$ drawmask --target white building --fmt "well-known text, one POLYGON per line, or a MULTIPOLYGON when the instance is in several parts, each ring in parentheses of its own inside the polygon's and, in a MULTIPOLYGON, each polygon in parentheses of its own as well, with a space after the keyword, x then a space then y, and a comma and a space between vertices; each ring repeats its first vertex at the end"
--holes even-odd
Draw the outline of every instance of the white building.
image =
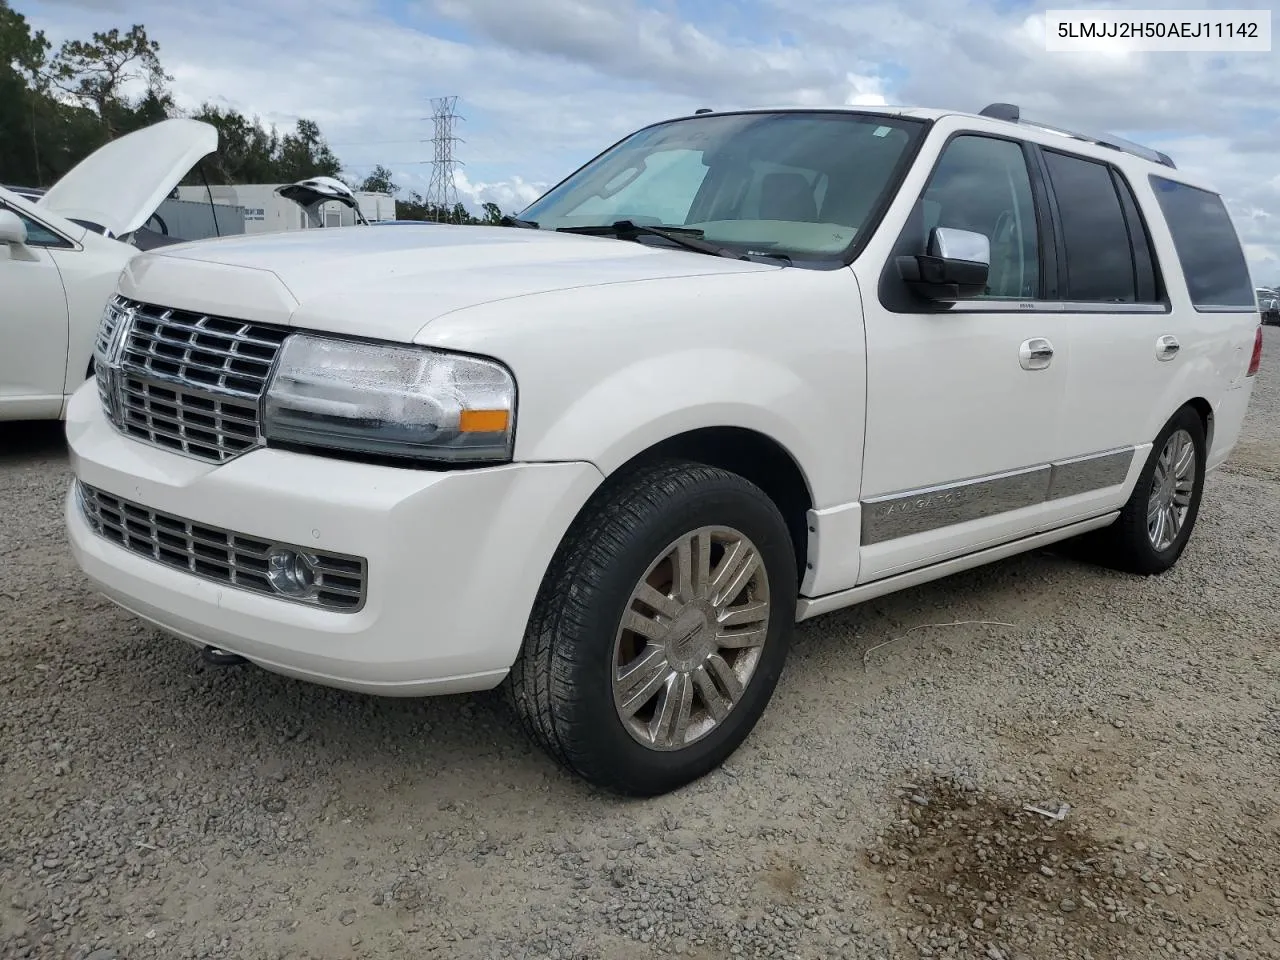
MULTIPOLYGON (((276 192, 283 184, 243 184, 239 185, 214 185, 206 189, 204 185, 182 186, 178 188, 178 199, 207 203, 211 192, 214 204, 236 207, 243 209, 244 233, 252 234, 296 230, 320 227, 352 226, 357 224, 356 213, 352 208, 338 201, 328 201, 318 205, 315 221, 310 217, 307 210, 298 203, 276 192)), ((394 197, 385 193, 353 192, 364 218, 370 222, 396 219, 396 203, 394 197)))

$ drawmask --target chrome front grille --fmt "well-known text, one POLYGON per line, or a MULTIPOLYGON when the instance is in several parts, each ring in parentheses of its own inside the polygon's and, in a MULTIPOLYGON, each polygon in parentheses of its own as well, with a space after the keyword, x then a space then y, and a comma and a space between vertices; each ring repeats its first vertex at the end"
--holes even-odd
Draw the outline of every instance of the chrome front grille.
POLYGON ((118 306, 119 298, 114 298, 108 304, 100 322, 93 353, 95 377, 100 401, 109 418, 115 421, 113 414, 114 400, 112 392, 109 364, 114 351, 113 338, 124 316, 123 312, 118 306))
POLYGON ((117 429, 144 442, 212 462, 224 462, 261 444, 260 404, 275 360, 289 329, 155 306, 116 296, 104 314, 95 348, 95 367, 103 408, 117 429))
POLYGON ((258 445, 260 441, 257 405, 237 402, 173 386, 163 386, 149 379, 131 376, 126 371, 120 381, 120 411, 116 426, 131 436, 157 446, 166 447, 200 459, 223 462, 258 445))
POLYGON ((366 593, 366 562, 362 558, 287 545, 217 528, 159 512, 77 481, 76 486, 80 508, 91 529, 99 536, 149 559, 217 583, 340 612, 355 612, 363 607, 366 593), (285 550, 303 557, 314 586, 307 597, 285 594, 275 587, 268 575, 270 556, 285 550))

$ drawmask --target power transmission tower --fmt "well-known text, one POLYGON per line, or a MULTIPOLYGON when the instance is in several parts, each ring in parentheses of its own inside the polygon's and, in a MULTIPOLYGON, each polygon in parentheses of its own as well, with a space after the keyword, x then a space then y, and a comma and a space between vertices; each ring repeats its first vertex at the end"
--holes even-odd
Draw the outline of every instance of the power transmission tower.
POLYGON ((454 122, 465 119, 456 113, 457 96, 431 98, 433 112, 434 134, 431 140, 434 150, 432 175, 426 201, 436 220, 450 218, 459 199, 454 177, 456 167, 464 164, 454 156, 454 144, 465 142, 454 134, 454 122))

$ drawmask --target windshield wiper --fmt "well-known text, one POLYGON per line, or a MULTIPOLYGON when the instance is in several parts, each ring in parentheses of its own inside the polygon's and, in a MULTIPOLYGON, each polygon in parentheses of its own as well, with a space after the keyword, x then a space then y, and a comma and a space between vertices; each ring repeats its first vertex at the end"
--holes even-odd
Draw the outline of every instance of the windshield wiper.
POLYGON ((629 220, 622 220, 609 224, 557 228, 557 232, 563 232, 590 235, 615 236, 620 239, 633 239, 641 235, 650 235, 659 237, 684 248, 702 253, 735 259, 745 259, 743 256, 731 250, 701 239, 703 231, 692 228, 670 227, 659 227, 637 224, 629 220))
POLYGON ((528 229, 540 229, 539 224, 533 221, 525 220, 505 215, 499 221, 499 225, 504 226, 528 229))
POLYGON ((742 258, 750 260, 756 258, 774 259, 784 261, 788 266, 794 262, 792 257, 784 253, 780 253, 757 251, 750 251, 742 258))

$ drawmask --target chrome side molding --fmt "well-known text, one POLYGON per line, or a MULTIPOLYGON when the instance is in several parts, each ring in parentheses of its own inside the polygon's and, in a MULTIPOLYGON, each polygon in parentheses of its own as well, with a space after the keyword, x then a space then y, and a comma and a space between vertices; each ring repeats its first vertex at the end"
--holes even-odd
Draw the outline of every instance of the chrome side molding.
POLYGON ((1128 446, 997 474, 875 497, 862 501, 861 544, 866 546, 1013 511, 1055 500, 1108 488, 1123 483, 1129 472, 1137 447, 1128 446))

